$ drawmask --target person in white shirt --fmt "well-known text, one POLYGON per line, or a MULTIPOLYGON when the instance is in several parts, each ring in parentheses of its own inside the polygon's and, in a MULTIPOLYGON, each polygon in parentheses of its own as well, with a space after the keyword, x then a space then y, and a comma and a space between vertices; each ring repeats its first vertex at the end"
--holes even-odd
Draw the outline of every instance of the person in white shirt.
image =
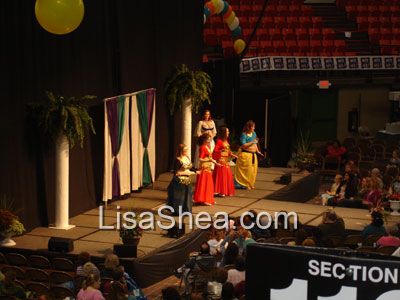
POLYGON ((228 282, 232 283, 234 287, 239 283, 243 281, 245 281, 245 259, 241 256, 240 256, 236 259, 235 268, 235 269, 228 270, 228 277, 227 282, 228 282))

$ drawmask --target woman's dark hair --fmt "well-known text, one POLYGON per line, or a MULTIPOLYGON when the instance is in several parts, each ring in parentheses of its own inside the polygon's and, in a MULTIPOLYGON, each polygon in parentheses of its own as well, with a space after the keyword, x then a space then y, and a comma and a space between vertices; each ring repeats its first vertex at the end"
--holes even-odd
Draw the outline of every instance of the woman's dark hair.
POLYGON ((227 138, 227 127, 223 126, 219 128, 218 131, 218 137, 223 140, 226 140, 227 138))
POLYGON ((83 266, 85 263, 90 262, 91 257, 89 253, 85 251, 81 252, 80 252, 77 258, 77 265, 79 266, 83 266))
POLYGON ((246 265, 245 258, 242 256, 238 256, 236 259, 235 265, 235 269, 241 272, 244 271, 245 271, 246 265))
POLYGON ((123 268, 119 266, 120 267, 116 267, 113 271, 112 276, 113 280, 118 281, 119 281, 123 278, 124 274, 123 268))
POLYGON ((234 299, 234 287, 232 283, 231 282, 227 282, 223 284, 221 294, 221 299, 224 300, 230 300, 234 299))
POLYGON ((374 226, 379 227, 383 226, 384 223, 382 214, 379 212, 373 211, 371 214, 372 222, 370 223, 374 226))
POLYGON ((180 300, 181 298, 181 297, 178 291, 175 287, 168 287, 162 290, 162 299, 165 300, 180 300))
POLYGON ((239 248, 236 243, 229 243, 225 251, 224 256, 224 261, 225 265, 235 264, 237 258, 239 254, 239 248))
POLYGON ((225 268, 221 267, 220 268, 216 268, 212 273, 212 279, 217 282, 222 284, 226 282, 228 277, 228 272, 225 268))
POLYGON ((255 125, 255 122, 251 120, 249 120, 249 122, 248 120, 243 128, 243 132, 246 133, 250 132, 251 128, 251 127, 255 125))
POLYGON ((205 134, 201 135, 198 139, 198 145, 201 146, 208 140, 209 136, 206 132, 205 134))
POLYGON ((208 112, 210 115, 209 119, 207 120, 212 120, 212 116, 210 110, 206 109, 207 110, 204 110, 201 118, 202 120, 206 120, 204 119, 204 115, 208 112))

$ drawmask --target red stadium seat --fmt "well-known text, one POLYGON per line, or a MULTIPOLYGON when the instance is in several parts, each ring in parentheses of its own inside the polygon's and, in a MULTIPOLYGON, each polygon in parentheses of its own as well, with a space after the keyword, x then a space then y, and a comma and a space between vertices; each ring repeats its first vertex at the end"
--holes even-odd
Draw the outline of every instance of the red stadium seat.
POLYGON ((346 11, 349 18, 355 18, 357 15, 357 7, 352 5, 347 5, 345 8, 346 11))
POLYGON ((381 41, 382 40, 391 40, 392 36, 392 32, 391 28, 380 28, 381 41))
POLYGON ((298 17, 291 16, 293 17, 287 17, 286 20, 288 24, 288 27, 292 28, 296 28, 299 27, 299 21, 298 17))
POLYGON ((368 8, 369 16, 379 16, 379 14, 380 14, 378 5, 368 5, 368 8))
POLYGON ((332 40, 323 40, 322 42, 322 46, 325 48, 332 48, 334 45, 334 41, 332 40))
POLYGON ((336 50, 332 51, 332 56, 344 56, 344 51, 334 49, 336 50))
POLYGON ((258 17, 250 17, 248 18, 250 26, 250 27, 254 27, 256 24, 258 20, 258 17))
POLYGON ((298 28, 295 30, 297 37, 297 39, 302 39, 300 40, 307 39, 309 38, 308 31, 308 30, 304 28, 298 28))
POLYGON ((266 16, 268 17, 263 17, 262 19, 262 23, 264 27, 269 28, 273 28, 274 26, 274 21, 273 17, 266 16))
POLYGON ((281 16, 277 16, 279 17, 274 17, 274 21, 276 29, 277 28, 281 28, 286 27, 286 18, 281 16))
POLYGON ((386 40, 381 39, 379 42, 380 45, 383 46, 389 46, 391 45, 391 41, 390 39, 386 40))
POLYGON ((298 46, 301 52, 308 52, 310 50, 309 41, 307 40, 298 40, 298 46))
POLYGON ((393 27, 400 27, 399 24, 400 26, 400 17, 392 16, 390 19, 392 26, 393 27))
POLYGON ((379 42, 380 38, 380 30, 377 28, 369 28, 368 30, 369 40, 374 43, 375 43, 379 42))
POLYGON ((368 18, 366 17, 361 17, 361 16, 356 18, 358 24, 358 28, 361 29, 367 29, 369 27, 368 18))
POLYGON ((242 32, 244 37, 249 37, 251 34, 253 30, 254 29, 243 29, 242 32))
POLYGON ((368 7, 364 5, 358 5, 357 8, 357 15, 361 17, 367 17, 369 13, 368 11, 368 7))
POLYGON ((316 40, 314 39, 318 39, 321 40, 322 38, 321 32, 319 28, 310 28, 308 29, 310 37, 310 38, 316 40))
POLYGON ((286 39, 285 44, 287 48, 293 48, 291 49, 296 48, 297 50, 297 40, 287 40, 286 39))
POLYGON ((268 48, 273 46, 272 41, 270 40, 264 40, 259 42, 260 48, 268 48))
POLYGON ((334 43, 335 47, 345 47, 345 43, 346 44, 344 40, 334 40, 334 43))
POLYGON ((290 5, 289 7, 289 11, 291 16, 297 17, 301 16, 302 12, 301 9, 301 5, 290 5))
POLYGON ((396 40, 400 39, 400 28, 392 28, 392 38, 396 40))
POLYGON ((379 19, 378 17, 377 17, 372 16, 368 17, 369 28, 370 27, 376 28, 379 27, 380 24, 379 19))
POLYGON ((329 28, 323 28, 322 30, 323 38, 326 39, 334 39, 335 35, 335 31, 333 29, 329 28))
POLYGON ((225 40, 227 41, 222 41, 222 48, 226 48, 233 47, 233 43, 232 40, 225 40))
POLYGON ((345 52, 345 56, 357 56, 357 52, 353 52, 347 51, 345 52))
POLYGON ((281 29, 277 28, 272 28, 270 29, 269 30, 269 34, 271 39, 276 40, 282 39, 282 36, 281 29))
POLYGON ((301 27, 305 28, 312 27, 312 22, 310 17, 306 17, 302 16, 300 17, 299 18, 299 19, 301 27))
POLYGON ((282 30, 282 34, 285 40, 290 40, 288 39, 292 40, 296 38, 296 36, 295 31, 291 28, 283 28, 282 30))
POLYGON ((389 17, 379 17, 380 27, 391 27, 391 21, 389 17))
POLYGON ((313 26, 316 27, 322 27, 323 21, 321 17, 316 17, 314 16, 310 19, 312 19, 313 26))

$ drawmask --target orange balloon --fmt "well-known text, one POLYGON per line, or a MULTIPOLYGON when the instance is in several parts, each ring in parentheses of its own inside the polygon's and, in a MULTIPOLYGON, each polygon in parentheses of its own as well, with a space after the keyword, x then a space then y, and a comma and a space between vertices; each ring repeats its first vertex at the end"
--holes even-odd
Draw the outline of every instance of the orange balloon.
POLYGON ((237 54, 241 54, 245 48, 246 44, 243 39, 237 39, 234 43, 234 49, 237 54))
POLYGON ((216 13, 216 9, 214 5, 211 1, 207 2, 205 5, 210 11, 211 15, 214 15, 216 13))
POLYGON ((229 17, 232 12, 232 7, 229 5, 227 12, 223 15, 223 19, 225 19, 229 17))

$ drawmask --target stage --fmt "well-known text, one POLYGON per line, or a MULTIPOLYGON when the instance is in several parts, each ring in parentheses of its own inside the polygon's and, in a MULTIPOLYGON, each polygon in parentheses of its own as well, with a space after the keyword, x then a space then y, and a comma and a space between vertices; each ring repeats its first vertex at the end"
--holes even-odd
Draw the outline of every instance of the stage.
MULTIPOLYGON (((299 222, 306 225, 317 226, 321 221, 321 216, 328 207, 317 204, 316 197, 300 202, 291 199, 279 200, 269 199, 269 195, 287 195, 285 191, 289 190, 293 193, 297 189, 309 189, 318 190, 319 184, 315 179, 316 174, 298 173, 296 169, 276 168, 259 168, 255 190, 236 190, 235 197, 216 198, 215 206, 193 206, 194 217, 201 212, 207 212, 213 215, 218 212, 226 212, 231 216, 236 217, 249 210, 269 212, 273 217, 275 212, 283 210, 297 213, 299 222), (287 172, 292 172, 292 183, 288 186, 275 183, 274 181, 287 172), (309 186, 314 183, 317 187, 309 186), (307 182, 303 186, 301 182, 307 182)), ((123 259, 124 264, 143 288, 151 286, 169 276, 171 268, 182 264, 191 251, 196 251, 205 237, 205 232, 198 229, 193 232, 186 227, 186 234, 178 239, 166 237, 166 232, 158 227, 153 230, 145 231, 139 243, 137 258, 123 259)), ((121 243, 118 230, 99 230, 99 208, 95 208, 70 219, 70 223, 77 226, 67 231, 39 227, 21 236, 15 238, 16 246, 21 251, 33 251, 38 250, 44 253, 47 249, 47 244, 50 237, 61 237, 74 239, 74 250, 71 254, 77 254, 83 251, 88 251, 98 262, 107 253, 112 251, 114 244, 121 243)), ((167 197, 167 188, 172 176, 171 172, 160 175, 152 187, 143 189, 138 193, 132 193, 129 198, 112 202, 108 204, 104 211, 104 225, 116 225, 117 220, 118 205, 121 212, 128 211, 147 211, 156 212, 160 206, 164 205, 167 197)), ((343 218, 348 230, 361 231, 370 221, 368 210, 336 207, 335 211, 343 218)), ((387 216, 386 227, 400 222, 400 217, 387 216)), ((184 223, 189 223, 186 217, 184 223)), ((13 250, 7 248, 7 252, 13 250)))
MULTIPOLYGON (((296 182, 308 175, 301 173, 297 173, 294 169, 278 168, 259 168, 255 190, 236 190, 235 197, 216 198, 216 206, 193 206, 193 215, 202 211, 213 214, 222 210, 232 216, 238 216, 242 213, 251 209, 258 211, 266 211, 272 214, 283 210, 296 212, 301 223, 311 225, 318 225, 321 220, 320 216, 328 208, 324 206, 313 204, 309 201, 305 203, 268 199, 268 195, 285 188, 285 185, 278 184, 273 181, 286 172, 292 172, 292 182, 296 182)), ((18 248, 37 250, 47 249, 47 244, 50 237, 62 237, 74 239, 74 254, 86 250, 94 256, 102 256, 113 249, 113 245, 121 242, 117 230, 99 230, 99 208, 95 208, 80 215, 71 218, 69 223, 77 226, 67 231, 41 227, 36 228, 20 237, 15 238, 18 248)), ((104 210, 105 225, 116 225, 117 219, 117 206, 121 206, 121 211, 149 211, 156 212, 158 208, 164 204, 167 197, 166 189, 172 177, 172 173, 165 173, 159 176, 153 187, 144 189, 139 193, 132 193, 128 199, 113 201, 104 210)), ((140 241, 138 249, 138 258, 142 257, 176 240, 165 236, 166 232, 157 227, 154 231, 145 231, 140 241)), ((339 216, 343 217, 347 228, 353 230, 361 230, 369 223, 370 219, 367 210, 337 207, 335 209, 339 216)), ((389 226, 400 221, 399 217, 389 216, 387 220, 389 226)))

